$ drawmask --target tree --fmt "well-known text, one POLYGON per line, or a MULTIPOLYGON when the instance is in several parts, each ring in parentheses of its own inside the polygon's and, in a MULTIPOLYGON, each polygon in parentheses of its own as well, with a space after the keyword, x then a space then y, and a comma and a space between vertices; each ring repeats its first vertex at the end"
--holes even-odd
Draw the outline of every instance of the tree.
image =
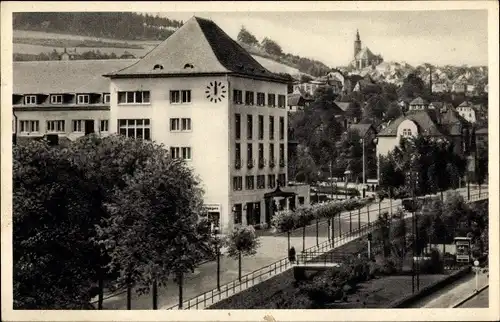
POLYGON ((396 119, 402 115, 402 113, 401 109, 397 103, 393 101, 389 105, 389 107, 388 107, 384 117, 384 121, 391 121, 396 119))
POLYGON ((257 46, 259 43, 256 37, 252 34, 243 26, 242 26, 237 36, 237 40, 240 42, 244 43, 251 46, 257 46))
POLYGON ((290 177, 297 181, 311 184, 317 181, 318 174, 318 169, 316 165, 315 161, 310 154, 307 148, 299 144, 297 147, 296 154, 291 157, 288 164, 289 174, 290 177))
POLYGON ((266 37, 266 38, 263 39, 261 43, 262 48, 268 53, 274 55, 280 56, 283 55, 283 52, 281 47, 277 42, 266 37))
POLYGON ((291 231, 295 228, 296 224, 295 212, 288 210, 278 211, 272 218, 271 222, 272 226, 276 228, 280 232, 287 232, 288 246, 287 252, 290 248, 290 235, 291 231))
POLYGON ((256 254, 259 246, 259 240, 252 226, 237 227, 228 237, 227 244, 228 242, 228 255, 232 258, 238 259, 238 276, 240 282, 241 280, 241 274, 242 256, 252 256, 256 254))
POLYGON ((94 285, 97 273, 98 265, 88 258, 98 258, 100 250, 95 240, 95 227, 100 221, 100 215, 94 212, 95 194, 94 187, 86 181, 82 172, 68 160, 67 150, 51 147, 45 142, 33 141, 24 145, 18 145, 13 148, 13 295, 14 309, 80 309, 87 308, 91 299, 95 294, 94 285))
POLYGON ((310 207, 306 206, 299 206, 295 211, 296 226, 298 227, 302 227, 303 233, 303 252, 305 249, 305 234, 306 226, 310 224, 312 219, 313 219, 313 215, 310 209, 310 207))
POLYGON ((121 272, 119 281, 124 285, 137 284, 141 286, 136 290, 140 293, 147 293, 151 284, 162 286, 167 281, 170 273, 181 279, 183 273, 194 270, 200 260, 210 253, 209 234, 199 234, 197 227, 198 217, 202 208, 202 192, 196 179, 184 161, 171 158, 162 146, 144 142, 143 144, 151 144, 156 151, 156 157, 149 160, 143 168, 138 170, 126 180, 126 188, 116 192, 115 201, 107 206, 112 215, 100 231, 102 237, 112 259, 110 265, 112 269, 116 268, 121 272))
POLYGON ((384 258, 388 258, 391 252, 390 245, 390 231, 391 221, 389 217, 388 212, 382 212, 384 213, 379 213, 377 221, 377 225, 378 229, 375 232, 374 239, 382 245, 383 253, 384 258))
POLYGON ((415 98, 419 96, 422 96, 425 92, 425 85, 422 79, 418 77, 415 73, 411 73, 404 79, 402 87, 399 90, 399 96, 402 97, 411 98, 415 98))

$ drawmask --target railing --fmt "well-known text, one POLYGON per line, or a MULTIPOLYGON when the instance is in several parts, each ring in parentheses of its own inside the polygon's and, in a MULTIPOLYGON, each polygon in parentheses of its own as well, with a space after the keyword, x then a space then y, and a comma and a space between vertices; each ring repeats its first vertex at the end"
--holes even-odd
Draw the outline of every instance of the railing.
MULTIPOLYGON (((379 213, 388 212, 390 217, 401 205, 401 200, 393 202, 391 206, 381 207, 368 206, 365 210, 361 211, 361 209, 345 212, 330 220, 349 219, 350 224, 348 230, 344 232, 339 231, 340 226, 336 227, 335 231, 338 235, 321 243, 305 249, 303 253, 298 255, 311 259, 316 255, 320 256, 340 246, 365 235, 377 228, 376 221, 379 213), (363 225, 360 222, 361 215, 367 215, 369 222, 363 225)), ((287 257, 273 263, 258 269, 241 277, 241 281, 237 280, 221 285, 220 289, 215 289, 208 291, 182 302, 182 309, 203 309, 235 294, 287 270, 291 268, 292 266, 287 257)), ((481 191, 481 193, 470 194, 469 202, 475 201, 488 198, 488 191, 481 191)), ((168 308, 169 309, 178 309, 178 303, 168 308)), ((461 193, 467 199, 467 191, 461 193)), ((106 299, 119 295, 118 294, 107 296, 106 299)), ((408 218, 409 214, 403 217, 408 218)))
POLYGON ((241 159, 236 159, 235 162, 235 169, 241 169, 242 163, 241 159))
POLYGON ((260 158, 258 164, 259 168, 261 169, 265 167, 265 164, 266 162, 264 158, 260 158))
POLYGON ((252 169, 254 167, 255 163, 254 159, 248 159, 247 162, 247 167, 248 169, 252 169))

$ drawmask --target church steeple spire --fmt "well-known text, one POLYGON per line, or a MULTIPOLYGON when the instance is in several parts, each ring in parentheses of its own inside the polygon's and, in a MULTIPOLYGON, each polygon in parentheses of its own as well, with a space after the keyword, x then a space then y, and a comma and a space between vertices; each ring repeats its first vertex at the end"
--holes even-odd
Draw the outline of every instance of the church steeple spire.
POLYGON ((356 30, 356 39, 354 43, 354 59, 358 53, 359 52, 361 51, 361 42, 359 32, 359 30, 356 30))

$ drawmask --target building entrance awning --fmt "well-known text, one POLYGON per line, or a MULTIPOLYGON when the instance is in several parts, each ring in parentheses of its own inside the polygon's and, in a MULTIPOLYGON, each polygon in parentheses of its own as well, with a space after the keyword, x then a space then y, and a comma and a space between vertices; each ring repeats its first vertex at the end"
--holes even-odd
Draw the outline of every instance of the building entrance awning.
POLYGON ((279 186, 274 191, 267 193, 264 196, 264 198, 268 198, 283 197, 285 198, 292 197, 296 196, 296 193, 292 192, 290 192, 282 191, 279 186))

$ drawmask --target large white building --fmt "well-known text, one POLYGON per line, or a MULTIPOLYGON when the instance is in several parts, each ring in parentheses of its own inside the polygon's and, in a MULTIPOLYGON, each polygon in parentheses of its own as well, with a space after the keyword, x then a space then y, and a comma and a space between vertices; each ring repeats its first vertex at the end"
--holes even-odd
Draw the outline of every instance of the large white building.
POLYGON ((174 157, 183 158, 200 178, 205 193, 204 200, 208 215, 226 231, 237 225, 269 223, 276 209, 309 203, 309 186, 287 186, 287 81, 266 69, 210 20, 193 17, 171 36, 140 60, 63 61, 14 63, 14 93, 13 98, 15 129, 19 137, 38 137, 50 133, 73 140, 86 133, 97 132, 104 135, 116 133, 141 139, 154 140, 165 145, 174 157))
POLYGON ((212 21, 193 17, 177 31, 138 62, 123 69, 106 75, 111 79, 110 90, 110 131, 133 137, 151 139, 167 146, 173 156, 185 159, 199 176, 205 191, 205 204, 211 218, 222 225, 223 230, 231 229, 235 225, 269 223, 274 212, 281 207, 292 206, 309 202, 309 186, 287 187, 287 80, 265 69, 212 21), (286 192, 276 188, 280 185, 286 192))

